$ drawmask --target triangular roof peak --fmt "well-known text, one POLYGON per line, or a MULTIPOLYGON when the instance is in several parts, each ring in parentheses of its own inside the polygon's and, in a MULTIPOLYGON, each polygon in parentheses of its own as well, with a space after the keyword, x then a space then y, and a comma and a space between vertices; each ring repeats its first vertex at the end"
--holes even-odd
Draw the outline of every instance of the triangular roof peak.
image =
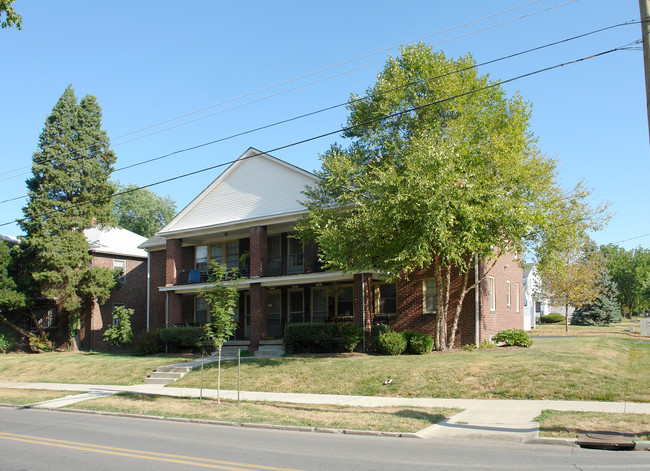
POLYGON ((172 219, 159 233, 160 235, 225 225, 251 219, 257 219, 305 210, 299 202, 303 197, 302 193, 307 185, 314 185, 319 180, 314 174, 251 147, 235 161, 201 193, 172 219))

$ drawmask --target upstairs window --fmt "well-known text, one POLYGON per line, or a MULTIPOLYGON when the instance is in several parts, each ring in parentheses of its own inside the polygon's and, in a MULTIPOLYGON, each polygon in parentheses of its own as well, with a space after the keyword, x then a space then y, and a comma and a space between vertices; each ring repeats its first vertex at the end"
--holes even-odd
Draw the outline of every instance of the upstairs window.
POLYGON ((208 246, 197 246, 195 250, 195 269, 202 271, 207 271, 208 267, 208 246))
POLYGON ((126 260, 113 260, 113 269, 120 274, 119 275, 118 281, 122 283, 126 283, 126 275, 127 265, 126 260))
POLYGON ((508 281, 506 281, 506 305, 509 310, 511 307, 511 283, 508 279, 508 281))
POLYGON ((490 311, 496 311, 496 300, 495 285, 495 281, 494 277, 489 277, 488 279, 489 301, 490 311))

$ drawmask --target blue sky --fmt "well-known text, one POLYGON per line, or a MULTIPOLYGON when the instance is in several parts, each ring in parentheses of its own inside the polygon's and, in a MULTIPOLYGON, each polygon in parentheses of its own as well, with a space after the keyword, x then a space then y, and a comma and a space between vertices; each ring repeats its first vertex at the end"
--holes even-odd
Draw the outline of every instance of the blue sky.
MULTIPOLYGON (((347 101, 351 92, 362 94, 372 84, 389 54, 397 55, 398 45, 420 39, 454 57, 470 52, 479 63, 638 18, 638 0, 596 0, 408 1, 243 1, 239 2, 150 0, 97 2, 83 0, 17 0, 14 7, 23 17, 23 31, 0 29, 2 64, 0 120, 0 201, 26 194, 25 182, 45 119, 69 83, 78 95, 95 94, 103 110, 103 124, 118 157, 117 168, 347 101)), ((531 128, 543 152, 560 160, 559 177, 567 188, 582 180, 593 189, 593 204, 610 200, 613 216, 607 227, 593 236, 597 243, 615 243, 626 248, 650 246, 650 162, 642 51, 622 50, 503 85, 510 95, 519 92, 532 106, 531 128)), ((341 108, 115 173, 113 177, 123 182, 145 185, 235 159, 250 146, 266 151, 341 128, 346 119, 346 109, 341 108)), ((629 44, 642 37, 639 24, 625 26, 480 68, 481 73, 503 80, 629 44)), ((159 194, 170 194, 180 210, 221 172, 217 169, 151 188, 159 194)), ((311 172, 319 167, 318 155, 341 137, 333 136, 270 153, 311 172)), ((0 224, 21 218, 25 199, 0 204, 0 224)), ((16 224, 1 226, 0 233, 18 236, 20 229, 16 224)))

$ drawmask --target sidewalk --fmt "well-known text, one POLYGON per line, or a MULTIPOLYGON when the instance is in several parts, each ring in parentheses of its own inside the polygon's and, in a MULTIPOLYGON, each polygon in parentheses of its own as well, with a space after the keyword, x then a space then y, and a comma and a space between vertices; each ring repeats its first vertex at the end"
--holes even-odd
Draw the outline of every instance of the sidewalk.
MULTIPOLYGON (((499 440, 524 443, 548 441, 558 441, 554 439, 538 439, 539 423, 533 420, 545 409, 569 411, 587 411, 650 414, 650 403, 558 401, 554 400, 498 400, 476 399, 412 398, 376 397, 366 396, 280 393, 240 391, 239 398, 245 401, 264 401, 309 404, 327 404, 362 407, 385 407, 400 406, 423 407, 451 407, 465 410, 452 417, 418 432, 417 436, 430 439, 460 439, 499 440)), ((45 383, 28 383, 0 381, 0 388, 60 390, 80 393, 62 398, 31 405, 31 407, 50 408, 62 407, 93 398, 125 392, 182 397, 199 397, 200 389, 165 387, 154 384, 143 384, 127 386, 110 385, 45 383)), ((231 390, 221 390, 222 399, 237 400, 238 392, 231 390)), ((203 397, 216 398, 218 392, 213 389, 203 389, 203 397)))

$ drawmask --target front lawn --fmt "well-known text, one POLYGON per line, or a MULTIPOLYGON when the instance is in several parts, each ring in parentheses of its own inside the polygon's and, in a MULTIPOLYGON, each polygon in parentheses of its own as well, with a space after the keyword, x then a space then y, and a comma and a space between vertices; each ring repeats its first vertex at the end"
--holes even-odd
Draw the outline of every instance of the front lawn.
POLYGON ((158 366, 186 361, 190 358, 179 356, 140 356, 132 354, 114 353, 88 353, 50 352, 48 353, 34 354, 20 353, 0 354, 0 380, 8 381, 27 382, 102 384, 129 385, 142 383, 144 377, 158 366))
POLYGON ((460 409, 440 408, 384 407, 360 408, 331 405, 311 405, 264 402, 243 402, 239 405, 234 401, 222 401, 220 406, 214 399, 203 399, 202 404, 196 399, 179 398, 126 393, 120 395, 101 398, 74 404, 68 408, 170 417, 178 417, 244 423, 253 423, 342 429, 387 431, 394 432, 416 432, 460 412, 460 409))
MULTIPOLYGON (((646 366, 650 361, 650 344, 633 342, 616 338, 583 336, 575 338, 536 338, 531 348, 499 348, 469 352, 459 351, 418 356, 372 356, 359 354, 329 355, 299 355, 265 359, 247 359, 241 362, 241 389, 256 391, 365 395, 378 396, 464 398, 543 399, 650 402, 650 371, 646 366), (384 385, 386 379, 393 379, 390 384, 384 385)), ((237 389, 237 366, 235 361, 225 361, 222 366, 222 389, 237 389)), ((200 387, 200 371, 196 370, 175 383, 173 387, 200 387)), ((216 363, 206 367, 203 384, 205 388, 216 388, 216 363)))
POLYGON ((64 397, 74 393, 67 391, 39 390, 29 389, 10 389, 0 388, 0 404, 15 405, 26 405, 64 397))
POLYGON ((540 423, 540 437, 577 438, 578 433, 586 431, 605 430, 632 433, 636 436, 635 440, 650 440, 650 414, 635 414, 569 411, 545 410, 537 419, 540 423))

